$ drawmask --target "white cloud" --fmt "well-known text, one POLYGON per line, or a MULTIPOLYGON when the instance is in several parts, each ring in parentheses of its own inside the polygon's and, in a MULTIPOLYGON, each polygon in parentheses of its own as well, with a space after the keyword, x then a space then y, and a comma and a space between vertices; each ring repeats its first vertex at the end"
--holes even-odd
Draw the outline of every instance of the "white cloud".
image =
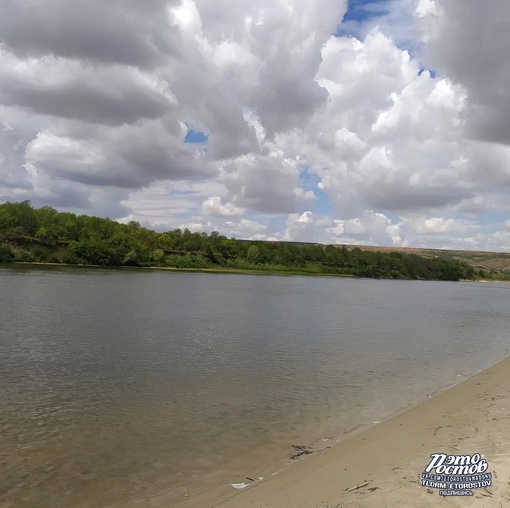
POLYGON ((385 4, 386 12, 351 28, 354 35, 332 36, 346 9, 345 0, 265 0, 216 3, 204 0, 126 0, 121 4, 91 0, 3 0, 0 11, 0 200, 32 199, 34 203, 133 220, 161 229, 187 224, 195 230, 217 230, 231 236, 320 242, 506 248, 506 236, 498 214, 510 212, 506 194, 510 185, 510 95, 507 89, 510 61, 508 54, 510 4, 504 0, 493 0, 490 10, 483 3, 428 0, 392 0, 385 4), (207 133, 207 143, 183 144, 188 127, 207 133))
POLYGON ((362 216, 344 220, 336 219, 332 221, 326 229, 332 236, 334 243, 347 244, 388 245, 403 245, 405 233, 403 232, 401 223, 392 223, 391 219, 384 214, 369 210, 362 216))
POLYGON ((415 13, 419 18, 423 18, 429 16, 433 16, 437 17, 441 15, 443 11, 440 6, 436 0, 419 0, 416 9, 415 13))
POLYGON ((290 214, 287 221, 286 229, 284 235, 284 240, 292 241, 313 242, 314 240, 314 217, 312 212, 307 211, 302 214, 290 214))
POLYGON ((472 228, 473 226, 461 221, 450 218, 446 219, 439 217, 433 217, 425 220, 413 220, 406 223, 407 228, 419 235, 434 235, 464 232, 472 228))
POLYGON ((243 215, 244 209, 235 206, 227 202, 224 204, 219 196, 214 196, 205 200, 202 204, 202 213, 207 216, 226 217, 239 216, 243 215))

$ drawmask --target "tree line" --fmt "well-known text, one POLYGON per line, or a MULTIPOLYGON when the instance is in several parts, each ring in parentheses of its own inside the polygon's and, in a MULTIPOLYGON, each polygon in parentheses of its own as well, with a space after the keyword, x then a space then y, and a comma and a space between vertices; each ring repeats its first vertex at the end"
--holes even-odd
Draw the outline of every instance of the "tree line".
POLYGON ((238 240, 223 236, 216 232, 209 234, 204 232, 194 233, 187 229, 159 232, 145 228, 135 221, 123 224, 107 219, 58 211, 51 207, 33 208, 29 201, 10 203, 0 204, 0 263, 17 262, 38 262, 116 266, 151 267, 170 267, 182 269, 228 269, 299 273, 343 275, 377 278, 455 280, 474 278, 474 270, 466 263, 455 259, 429 258, 407 253, 389 253, 321 244, 238 240))

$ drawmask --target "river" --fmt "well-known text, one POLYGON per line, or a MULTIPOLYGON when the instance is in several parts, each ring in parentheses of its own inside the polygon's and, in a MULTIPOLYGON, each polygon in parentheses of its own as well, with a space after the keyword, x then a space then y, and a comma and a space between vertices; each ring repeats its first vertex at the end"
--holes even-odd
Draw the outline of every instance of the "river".
POLYGON ((19 266, 0 269, 0 508, 23 506, 107 507, 129 502, 160 499, 162 506, 170 506, 207 489, 268 475, 289 463, 293 444, 300 443, 320 450, 441 390, 492 364, 506 353, 509 340, 510 284, 376 280, 324 277, 187 273, 158 271, 19 266))

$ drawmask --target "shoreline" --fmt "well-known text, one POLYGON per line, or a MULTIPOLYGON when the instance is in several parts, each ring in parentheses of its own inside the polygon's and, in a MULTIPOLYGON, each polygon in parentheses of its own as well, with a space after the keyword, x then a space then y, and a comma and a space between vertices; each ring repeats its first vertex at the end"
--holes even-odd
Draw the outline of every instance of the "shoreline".
POLYGON ((145 270, 166 271, 181 273, 206 273, 229 274, 256 275, 295 276, 325 277, 363 279, 370 280, 388 280, 434 282, 468 282, 491 283, 510 283, 510 280, 493 278, 489 279, 462 279, 458 280, 422 279, 371 277, 365 277, 348 274, 324 273, 309 271, 282 271, 242 269, 222 267, 204 268, 186 268, 154 266, 129 266, 125 265, 113 266, 63 263, 15 261, 0 266, 6 268, 18 265, 25 266, 70 267, 94 269, 117 270, 130 270, 141 271, 145 270))
MULTIPOLYGON (((167 271, 181 273, 206 273, 229 274, 256 275, 297 276, 327 277, 378 280, 374 278, 360 277, 353 275, 329 273, 321 273, 310 271, 291 271, 254 270, 248 269, 220 267, 204 268, 184 268, 164 266, 134 266, 122 265, 116 266, 98 265, 44 262, 27 262, 17 261, 11 263, 0 265, 6 268, 17 265, 28 266, 66 267, 67 268, 72 267, 89 269, 146 271, 150 270, 159 271, 167 271)), ((414 280, 412 279, 378 279, 380 280, 414 280)), ((436 280, 434 279, 423 279, 426 280, 436 280)))
POLYGON ((237 492, 229 485, 203 493, 177 504, 175 508, 294 508, 316 506, 324 508, 399 506, 427 507, 443 501, 437 490, 421 486, 420 476, 430 460, 430 454, 472 455, 479 452, 488 462, 487 473, 492 473, 492 486, 473 490, 473 496, 452 496, 448 498, 448 506, 504 506, 510 501, 510 459, 507 459, 508 427, 510 423, 510 390, 507 384, 510 373, 510 356, 505 356, 493 365, 455 384, 367 429, 360 430, 332 447, 300 459, 269 477, 237 492))

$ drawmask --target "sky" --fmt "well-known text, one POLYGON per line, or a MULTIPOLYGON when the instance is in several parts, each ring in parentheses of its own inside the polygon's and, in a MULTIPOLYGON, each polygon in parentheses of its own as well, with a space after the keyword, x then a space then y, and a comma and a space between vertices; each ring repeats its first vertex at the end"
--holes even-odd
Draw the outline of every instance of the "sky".
POLYGON ((499 0, 229 0, 1 0, 0 9, 0 202, 30 200, 35 207, 50 205, 59 210, 126 221, 134 220, 159 231, 186 228, 246 239, 510 251, 510 39, 510 1, 499 0))

